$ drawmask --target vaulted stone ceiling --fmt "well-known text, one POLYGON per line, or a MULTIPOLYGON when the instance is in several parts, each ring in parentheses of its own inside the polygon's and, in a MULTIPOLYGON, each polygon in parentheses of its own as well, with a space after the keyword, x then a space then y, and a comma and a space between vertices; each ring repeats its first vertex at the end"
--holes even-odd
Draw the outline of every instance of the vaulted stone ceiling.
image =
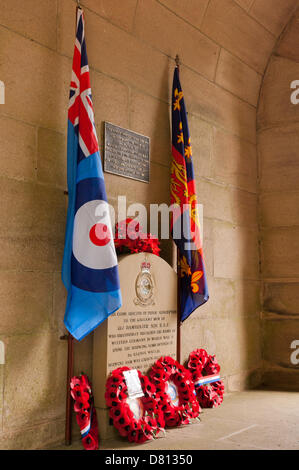
POLYGON ((188 0, 188 9, 185 3, 179 0, 160 0, 159 2, 190 23, 222 47, 235 55, 258 72, 263 72, 273 45, 299 4, 298 0, 188 0))
MULTIPOLYGON (((203 34, 201 41, 212 40, 202 48, 197 47, 200 71, 205 76, 256 107, 262 77, 265 71, 267 64, 278 38, 299 5, 299 0, 188 0, 188 9, 185 3, 180 0, 159 0, 160 3, 192 25, 203 34), (205 58, 203 50, 209 48, 209 58, 205 58), (220 50, 215 49, 215 55, 212 54, 212 48, 219 46, 220 50)), ((182 43, 181 48, 182 60, 185 65, 194 68, 194 56, 189 61, 182 43)), ((161 49, 161 35, 157 39, 161 49)))

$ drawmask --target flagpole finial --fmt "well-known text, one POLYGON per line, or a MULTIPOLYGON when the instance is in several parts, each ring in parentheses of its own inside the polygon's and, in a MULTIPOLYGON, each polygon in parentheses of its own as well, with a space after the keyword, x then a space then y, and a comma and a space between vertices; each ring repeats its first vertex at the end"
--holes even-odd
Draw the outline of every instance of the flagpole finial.
POLYGON ((180 68, 179 67, 180 65, 180 59, 178 53, 175 58, 176 67, 180 68))
POLYGON ((80 9, 81 9, 80 0, 77 0, 77 8, 80 9))

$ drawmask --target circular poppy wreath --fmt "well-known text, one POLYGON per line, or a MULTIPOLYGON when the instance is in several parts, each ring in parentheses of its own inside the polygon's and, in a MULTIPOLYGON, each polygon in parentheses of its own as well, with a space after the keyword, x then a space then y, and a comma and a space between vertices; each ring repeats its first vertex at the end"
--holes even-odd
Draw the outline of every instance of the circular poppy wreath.
POLYGON ((122 367, 113 371, 107 380, 105 397, 107 405, 110 408, 109 413, 114 425, 121 435, 128 438, 129 442, 142 443, 155 438, 160 431, 164 431, 165 421, 160 406, 156 398, 156 387, 149 381, 148 377, 144 376, 140 371, 137 371, 141 384, 144 396, 136 399, 129 399, 127 391, 127 387, 123 372, 129 370, 129 367, 122 367))
POLYGON ((198 349, 189 354, 188 368, 192 375, 199 404, 202 408, 211 408, 219 406, 223 402, 224 388, 223 381, 219 380, 205 385, 197 385, 199 380, 206 376, 218 375, 220 371, 220 367, 214 355, 209 355, 205 349, 198 349))
POLYGON ((189 424, 190 420, 197 418, 201 410, 196 397, 194 386, 190 372, 171 357, 161 357, 152 367, 149 374, 152 382, 156 385, 157 395, 160 401, 166 425, 170 427, 189 424))

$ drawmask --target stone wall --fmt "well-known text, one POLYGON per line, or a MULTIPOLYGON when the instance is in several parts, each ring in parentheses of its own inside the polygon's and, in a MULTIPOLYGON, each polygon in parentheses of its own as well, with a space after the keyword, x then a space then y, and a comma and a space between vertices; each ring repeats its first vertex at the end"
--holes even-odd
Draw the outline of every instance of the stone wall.
POLYGON ((264 79, 258 113, 258 134, 260 197, 260 220, 262 239, 262 256, 263 334, 264 382, 268 385, 272 385, 298 388, 299 382, 298 365, 291 363, 292 342, 299 339, 299 193, 298 185, 299 175, 298 149, 299 145, 299 106, 291 103, 291 83, 299 78, 299 55, 297 46, 299 39, 299 14, 296 14, 281 38, 271 59, 264 79))
MULTIPOLYGON (((259 384, 261 371, 258 226, 257 217, 256 107, 263 73, 277 38, 296 7, 298 0, 188 0, 188 4, 178 0, 83 0, 86 18, 86 35, 97 128, 101 143, 104 120, 151 136, 151 183, 148 185, 105 174, 108 198, 114 205, 118 195, 127 195, 128 202, 169 203, 170 123, 170 93, 175 54, 179 53, 182 59, 181 80, 188 110, 199 199, 204 205, 204 246, 211 300, 184 324, 182 342, 184 359, 193 348, 204 347, 217 354, 228 391, 259 384)), ((66 296, 60 278, 67 201, 64 192, 66 188, 66 133, 68 94, 72 62, 75 22, 75 0, 0 0, 0 78, 6 85, 6 103, 0 106, 0 189, 1 193, 0 264, 0 339, 6 346, 6 364, 0 366, 0 448, 34 448, 63 440, 65 395, 66 344, 60 340, 66 296)), ((90 375, 92 367, 92 335, 75 346, 75 373, 83 370, 90 375)), ((170 244, 164 244, 162 256, 170 260, 170 244)))

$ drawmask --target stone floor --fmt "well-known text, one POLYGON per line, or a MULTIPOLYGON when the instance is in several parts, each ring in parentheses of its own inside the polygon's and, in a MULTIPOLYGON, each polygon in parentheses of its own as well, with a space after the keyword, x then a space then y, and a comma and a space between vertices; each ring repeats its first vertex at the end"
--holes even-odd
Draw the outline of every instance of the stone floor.
MULTIPOLYGON (((133 445, 122 439, 108 440, 100 442, 100 449, 113 450, 121 449, 126 450, 141 449, 145 450, 170 449, 183 450, 193 449, 218 450, 262 449, 266 450, 299 449, 299 392, 289 392, 258 390, 228 394, 221 407, 213 410, 205 410, 201 416, 201 422, 184 427, 167 430, 166 436, 139 446, 133 445)), ((57 448, 63 450, 82 449, 81 442, 74 442, 72 446, 66 447, 62 446, 57 448)))

